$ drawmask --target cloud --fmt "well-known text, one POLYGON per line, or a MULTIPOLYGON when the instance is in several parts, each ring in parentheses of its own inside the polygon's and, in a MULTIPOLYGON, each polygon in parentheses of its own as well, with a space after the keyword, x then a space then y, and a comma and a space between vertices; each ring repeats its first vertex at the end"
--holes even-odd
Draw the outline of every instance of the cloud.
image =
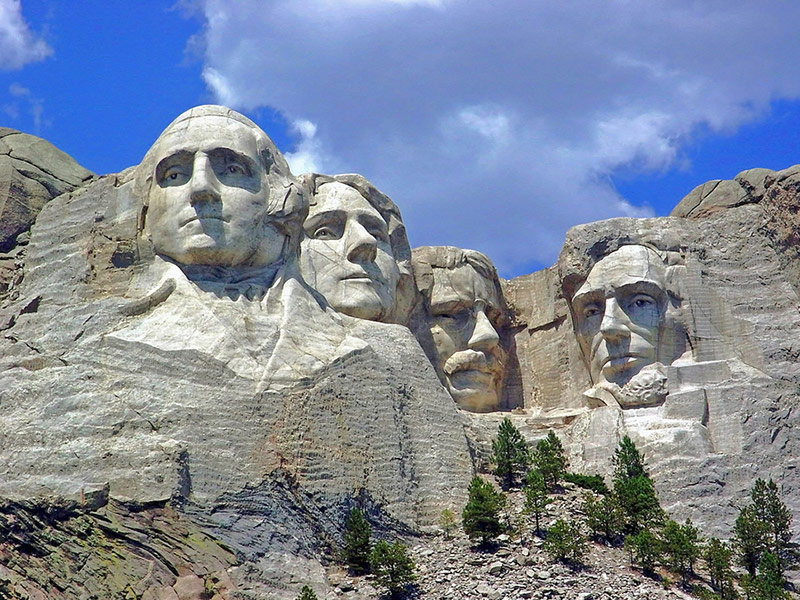
POLYGON ((45 59, 53 53, 52 48, 42 39, 33 34, 23 17, 21 4, 20 0, 0 0, 0 70, 16 70, 31 62, 35 62, 45 59))
POLYGON ((398 0, 241 0, 234 5, 220 0, 205 0, 205 81, 219 101, 246 110, 268 106, 281 112, 289 123, 314 123, 312 135, 296 126, 293 160, 307 159, 317 167, 362 173, 392 197, 402 209, 412 244, 450 244, 482 250, 506 273, 555 260, 568 226, 608 217, 649 215, 653 208, 632 205, 617 193, 610 180, 618 169, 663 170, 684 163, 683 146, 700 127, 727 132, 763 114, 775 98, 800 98, 799 39, 794 30, 800 6, 775 0, 753 3, 743 0, 699 2, 680 0, 647 3, 583 0, 568 3, 495 0, 402 1, 398 0), (324 147, 325 161, 316 160, 324 147))
POLYGON ((309 120, 299 119, 293 122, 290 130, 300 137, 295 151, 286 153, 286 158, 293 173, 298 174, 316 172, 330 172, 335 169, 335 164, 324 152, 321 141, 317 136, 317 126, 309 120))
POLYGON ((32 94, 30 89, 16 82, 12 82, 7 90, 12 100, 2 106, 3 112, 14 121, 18 120, 23 112, 27 113, 32 117, 33 127, 33 133, 39 135, 42 131, 43 127, 51 125, 50 121, 44 119, 44 100, 32 94))

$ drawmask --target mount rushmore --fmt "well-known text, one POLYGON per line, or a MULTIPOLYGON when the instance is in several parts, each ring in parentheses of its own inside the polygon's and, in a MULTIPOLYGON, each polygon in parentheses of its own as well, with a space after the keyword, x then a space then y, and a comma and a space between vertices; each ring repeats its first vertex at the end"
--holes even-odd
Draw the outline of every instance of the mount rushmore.
MULTIPOLYGON (((237 589, 291 598, 301 583, 325 584, 320 555, 340 542, 345 516, 354 505, 366 509, 376 527, 399 532, 423 532, 435 526, 443 510, 461 511, 472 474, 485 468, 499 420, 508 416, 531 444, 553 429, 565 444, 573 471, 606 474, 617 442, 628 434, 644 453, 664 507, 675 519, 691 518, 712 533, 726 531, 756 476, 776 480, 796 518, 800 515, 798 407, 800 403, 800 168, 747 170, 733 180, 704 183, 679 202, 669 218, 603 220, 571 229, 555 266, 510 281, 500 279, 490 259, 477 251, 444 246, 410 249, 400 209, 362 175, 293 174, 272 140, 250 119, 226 107, 200 105, 169 123, 138 166, 98 178, 42 139, 0 128, 0 452, 5 466, 0 493, 6 507, 58 506, 62 509, 173 510, 170 523, 201 530, 237 589)), ((137 584, 136 594, 155 594, 171 575, 137 584)))

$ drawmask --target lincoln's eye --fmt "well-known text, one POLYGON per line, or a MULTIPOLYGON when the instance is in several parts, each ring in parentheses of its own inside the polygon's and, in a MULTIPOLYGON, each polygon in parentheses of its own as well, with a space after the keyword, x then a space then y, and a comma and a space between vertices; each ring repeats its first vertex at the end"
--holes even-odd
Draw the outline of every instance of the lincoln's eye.
POLYGON ((177 180, 178 176, 178 173, 174 172, 168 175, 168 178, 171 180, 177 180))
POLYGON ((244 174, 244 170, 241 166, 235 165, 230 165, 227 167, 227 171, 232 174, 244 174))

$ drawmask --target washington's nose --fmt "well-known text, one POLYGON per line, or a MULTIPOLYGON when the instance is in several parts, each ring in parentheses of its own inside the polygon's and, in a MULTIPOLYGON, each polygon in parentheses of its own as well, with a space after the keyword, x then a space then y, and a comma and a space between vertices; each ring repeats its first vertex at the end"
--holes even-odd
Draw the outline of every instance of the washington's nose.
POLYGON ((348 226, 346 234, 347 252, 347 257, 350 262, 360 263, 369 262, 374 262, 377 255, 377 240, 362 224, 356 221, 352 221, 348 226))
POLYGON ((611 298, 606 301, 603 318, 601 323, 600 332, 607 340, 616 340, 630 335, 630 331, 627 325, 627 316, 619 305, 615 299, 611 298))
POLYGON ((484 308, 476 308, 475 313, 475 323, 472 334, 468 342, 468 348, 475 350, 489 350, 495 347, 499 342, 499 336, 486 314, 484 308))
POLYGON ((190 189, 191 204, 219 200, 220 196, 218 187, 219 183, 214 172, 208 156, 203 153, 198 153, 194 161, 190 189))

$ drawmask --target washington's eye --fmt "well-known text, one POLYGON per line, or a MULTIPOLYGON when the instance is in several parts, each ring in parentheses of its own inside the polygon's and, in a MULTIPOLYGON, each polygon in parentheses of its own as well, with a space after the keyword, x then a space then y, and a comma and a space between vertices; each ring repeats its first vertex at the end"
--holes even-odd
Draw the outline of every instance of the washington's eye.
POLYGON ((181 183, 187 180, 187 176, 184 169, 179 166, 173 166, 166 169, 161 177, 161 181, 171 183, 181 183))
POLYGON ((178 174, 177 172, 173 172, 169 174, 168 175, 168 179, 173 180, 173 181, 178 179, 178 174))

